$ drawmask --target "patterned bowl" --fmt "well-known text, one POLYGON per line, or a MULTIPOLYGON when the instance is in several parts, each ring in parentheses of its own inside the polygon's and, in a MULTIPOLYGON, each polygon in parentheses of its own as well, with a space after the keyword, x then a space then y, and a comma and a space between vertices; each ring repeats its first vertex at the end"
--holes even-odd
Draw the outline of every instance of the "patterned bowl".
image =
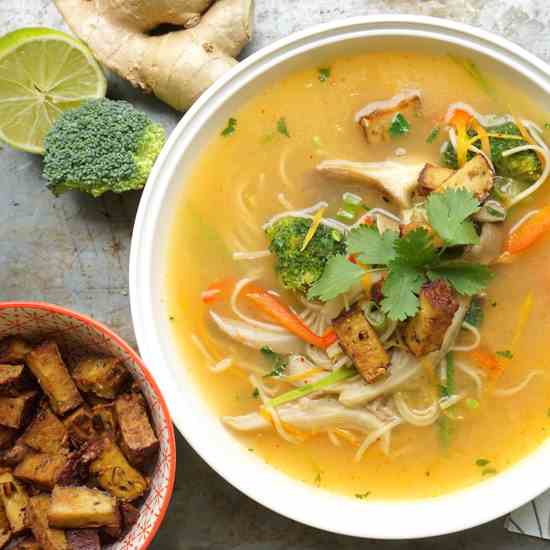
POLYGON ((122 359, 146 398, 154 427, 160 443, 159 456, 151 476, 150 489, 144 502, 141 507, 138 521, 122 539, 107 547, 110 550, 144 550, 149 546, 162 522, 170 501, 174 485, 176 465, 176 455, 173 425, 164 399, 156 383, 136 352, 124 341, 104 325, 82 314, 52 304, 29 302, 0 302, 0 339, 10 335, 21 335, 33 342, 45 339, 55 339, 65 357, 74 358, 80 354, 89 352, 115 356, 122 359))

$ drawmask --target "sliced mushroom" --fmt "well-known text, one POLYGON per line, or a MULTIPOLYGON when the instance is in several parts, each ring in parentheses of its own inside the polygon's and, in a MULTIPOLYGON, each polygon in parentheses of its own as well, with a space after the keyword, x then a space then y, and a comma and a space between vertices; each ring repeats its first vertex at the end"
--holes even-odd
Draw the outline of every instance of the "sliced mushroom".
POLYGON ((392 198, 400 208, 409 208, 411 204, 411 194, 418 184, 418 177, 425 163, 405 164, 392 161, 374 162, 358 162, 342 160, 326 160, 317 165, 317 171, 324 175, 347 181, 355 181, 369 185, 392 198))

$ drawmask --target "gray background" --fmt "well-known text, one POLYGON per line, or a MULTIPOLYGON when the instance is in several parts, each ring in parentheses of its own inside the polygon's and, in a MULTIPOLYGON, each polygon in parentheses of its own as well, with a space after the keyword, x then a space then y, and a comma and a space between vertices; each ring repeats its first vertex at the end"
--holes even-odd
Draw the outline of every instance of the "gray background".
MULTIPOLYGON (((133 221, 140 193, 94 199, 71 192, 55 200, 42 181, 40 158, 4 147, 0 152, 0 300, 44 300, 76 309, 106 323, 135 346, 129 309, 127 265, 133 221)), ((535 549, 547 547, 548 543, 505 532, 502 520, 447 537, 411 542, 372 542, 329 534, 303 526, 275 514, 243 496, 209 468, 178 435, 178 465, 175 492, 169 513, 151 548, 164 550, 187 549, 237 549, 372 548, 449 549, 535 549)), ((274 0, 257 0, 255 37, 243 56, 304 27, 349 16, 379 13, 414 13, 444 17, 477 25, 504 35, 550 62, 550 2, 546 0, 274 0)), ((63 22, 51 0, 0 0, 0 34, 22 26, 41 25, 63 28, 63 22)), ((119 81, 111 78, 110 95, 129 99, 146 110, 170 131, 181 116, 154 99, 145 97, 119 81)), ((399 518, 395 518, 396 532, 399 528, 399 518)))

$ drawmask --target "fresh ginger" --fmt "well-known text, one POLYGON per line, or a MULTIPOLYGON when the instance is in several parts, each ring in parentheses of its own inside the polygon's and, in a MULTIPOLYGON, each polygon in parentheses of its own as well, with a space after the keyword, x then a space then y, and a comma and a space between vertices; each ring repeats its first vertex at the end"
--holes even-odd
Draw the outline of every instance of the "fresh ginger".
POLYGON ((253 0, 112 0, 55 0, 56 5, 73 31, 89 46, 98 60, 108 68, 129 81, 132 85, 156 96, 177 110, 186 110, 213 82, 237 63, 235 58, 250 39, 252 27, 253 0), (159 32, 162 27, 168 32, 159 32))

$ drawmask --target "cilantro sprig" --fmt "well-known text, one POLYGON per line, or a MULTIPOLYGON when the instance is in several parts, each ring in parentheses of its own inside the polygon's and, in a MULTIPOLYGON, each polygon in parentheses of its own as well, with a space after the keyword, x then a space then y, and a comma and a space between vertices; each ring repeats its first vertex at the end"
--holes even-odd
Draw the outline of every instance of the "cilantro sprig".
MULTIPOLYGON (((479 243, 479 239, 474 224, 469 220, 470 216, 479 210, 480 206, 472 193, 464 189, 449 189, 441 193, 432 193, 427 201, 427 213, 429 224, 445 245, 437 250, 434 244, 434 236, 421 226, 400 238, 397 232, 388 230, 381 234, 374 227, 364 226, 352 230, 348 236, 346 253, 360 264, 366 264, 375 270, 382 269, 389 273, 382 287, 383 298, 381 304, 382 311, 392 320, 402 321, 415 315, 419 307, 419 293, 423 285, 430 280, 443 279, 461 295, 471 296, 477 294, 486 287, 493 275, 487 266, 458 260, 448 260, 447 248, 479 243)), ((329 259, 322 276, 309 290, 308 298, 327 301, 351 289, 367 273, 365 269, 349 260, 347 256, 337 255, 329 259)))

